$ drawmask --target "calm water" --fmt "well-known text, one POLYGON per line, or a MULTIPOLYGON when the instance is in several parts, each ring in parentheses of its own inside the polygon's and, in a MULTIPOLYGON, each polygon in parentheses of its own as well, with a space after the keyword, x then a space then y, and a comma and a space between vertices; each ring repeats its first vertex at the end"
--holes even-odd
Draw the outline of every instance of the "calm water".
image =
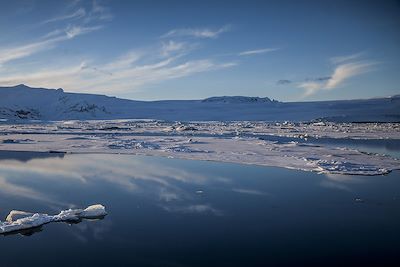
POLYGON ((106 206, 109 214, 104 220, 84 221, 78 224, 54 223, 46 225, 27 236, 20 233, 0 237, 0 266, 278 266, 400 266, 400 172, 374 177, 326 175, 284 169, 149 157, 114 155, 75 155, 5 152, 0 152, 0 218, 4 219, 10 210, 15 209, 39 212, 54 213, 71 206, 82 207, 99 202, 106 206))

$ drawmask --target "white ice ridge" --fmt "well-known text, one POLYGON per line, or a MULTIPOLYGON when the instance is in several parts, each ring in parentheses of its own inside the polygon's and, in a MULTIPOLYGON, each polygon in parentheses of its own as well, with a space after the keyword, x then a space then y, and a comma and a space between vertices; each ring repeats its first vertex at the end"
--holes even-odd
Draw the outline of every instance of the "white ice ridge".
POLYGON ((0 222, 0 234, 3 234, 38 227, 45 224, 52 222, 73 221, 78 221, 82 219, 91 219, 100 218, 108 214, 106 213, 105 207, 99 204, 89 206, 85 209, 70 209, 61 211, 58 215, 52 215, 37 213, 33 213, 22 211, 12 210, 6 218, 5 222, 0 222))

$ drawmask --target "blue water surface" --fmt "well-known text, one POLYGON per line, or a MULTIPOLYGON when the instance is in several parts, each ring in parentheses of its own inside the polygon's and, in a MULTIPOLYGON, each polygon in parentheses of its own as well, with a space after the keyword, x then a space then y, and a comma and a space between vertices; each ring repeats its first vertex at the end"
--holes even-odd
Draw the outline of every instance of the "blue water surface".
POLYGON ((0 156, 0 220, 4 220, 11 209, 54 214, 69 207, 84 207, 97 203, 105 205, 109 214, 103 220, 85 221, 76 224, 54 223, 29 231, 0 236, 0 266, 400 266, 400 172, 394 172, 385 176, 358 176, 326 175, 280 168, 139 156, 103 154, 63 154, 1 151, 0 156))

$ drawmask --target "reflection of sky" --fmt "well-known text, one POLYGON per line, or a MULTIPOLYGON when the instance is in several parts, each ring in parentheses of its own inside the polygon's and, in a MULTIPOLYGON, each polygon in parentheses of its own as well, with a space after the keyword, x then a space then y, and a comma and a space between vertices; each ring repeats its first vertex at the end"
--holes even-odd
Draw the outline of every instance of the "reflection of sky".
MULTIPOLYGON (((60 199, 60 193, 67 188, 78 188, 83 191, 88 190, 94 186, 106 186, 112 190, 123 191, 133 194, 145 194, 163 202, 177 201, 183 199, 189 199, 194 192, 186 192, 179 184, 189 184, 200 188, 211 181, 224 184, 230 181, 217 175, 206 175, 175 166, 170 166, 162 161, 149 161, 142 157, 135 157, 111 155, 76 155, 63 158, 34 159, 24 162, 13 160, 0 160, 0 194, 47 203, 61 208, 76 206, 75 202, 71 199, 65 200, 60 199)), ((173 209, 177 210, 188 210, 186 209, 173 209)))
MULTIPOLYGON (((215 259, 209 252, 196 254, 200 251, 208 251, 211 245, 219 252, 218 257, 232 257, 243 266, 249 266, 241 260, 247 257, 263 262, 262 255, 253 251, 272 251, 271 259, 286 250, 289 243, 294 251, 301 251, 313 242, 318 253, 328 253, 333 248, 324 249, 324 244, 334 244, 335 240, 353 241, 350 237, 355 233, 365 232, 372 241, 363 243, 370 246, 383 238, 381 233, 372 231, 376 225, 387 225, 388 235, 398 237, 397 232, 400 189, 399 172, 377 177, 327 175, 286 169, 201 161, 193 161, 151 157, 122 155, 68 154, 63 157, 34 158, 26 161, 10 160, 0 160, 0 219, 4 218, 10 210, 15 209, 53 214, 67 207, 83 207, 96 203, 105 205, 109 214, 103 221, 87 221, 70 226, 63 224, 51 224, 44 226, 44 230, 28 238, 14 236, 0 237, 0 251, 5 253, 1 264, 14 263, 17 255, 13 252, 23 250, 27 255, 16 260, 24 267, 27 260, 37 259, 46 248, 49 262, 54 262, 66 251, 80 259, 90 259, 86 266, 113 259, 108 265, 121 266, 133 265, 138 262, 137 257, 143 254, 152 255, 145 259, 145 263, 169 260, 175 263, 183 255, 193 255, 192 263, 204 258, 210 260, 215 259), (243 255, 231 251, 238 245, 243 255), (356 202, 355 198, 361 198, 363 202, 356 202)), ((66 259, 64 266, 72 266, 71 262, 66 259)), ((359 245, 350 247, 358 250, 359 245)))
MULTIPOLYGON (((257 187, 251 188, 241 187, 237 174, 228 171, 223 166, 229 167, 231 164, 220 164, 223 171, 212 171, 219 163, 211 163, 201 162, 199 167, 193 169, 194 161, 172 160, 155 158, 131 156, 111 155, 68 155, 64 158, 54 157, 32 159, 26 162, 14 160, 0 160, 0 194, 46 203, 50 206, 59 208, 72 207, 78 204, 70 198, 62 199, 63 191, 67 189, 78 189, 83 192, 99 186, 106 187, 110 190, 122 191, 131 194, 143 194, 157 201, 168 203, 183 201, 187 201, 196 197, 196 191, 206 187, 215 186, 237 193, 257 196, 269 196, 274 195, 257 187)), ((351 191, 351 186, 364 183, 367 178, 359 176, 328 175, 319 175, 320 185, 327 188, 340 189, 351 191)), ((194 210, 203 211, 208 209, 201 208, 197 209, 193 205, 186 208, 168 208, 168 210, 194 210)), ((207 205, 203 203, 195 203, 199 205, 207 205)), ((215 210, 211 206, 208 210, 215 210)))

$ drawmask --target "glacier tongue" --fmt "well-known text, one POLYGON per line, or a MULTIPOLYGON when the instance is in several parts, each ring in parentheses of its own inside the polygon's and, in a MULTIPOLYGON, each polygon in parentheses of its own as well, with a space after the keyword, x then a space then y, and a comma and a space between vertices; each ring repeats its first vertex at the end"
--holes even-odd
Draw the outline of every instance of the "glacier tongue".
POLYGON ((38 227, 45 224, 52 222, 73 221, 78 221, 82 219, 94 219, 103 217, 107 215, 107 213, 104 206, 99 204, 89 206, 85 209, 70 209, 61 211, 58 215, 52 215, 37 213, 32 213, 23 211, 19 211, 15 210, 11 211, 7 217, 5 222, 0 222, 0 234, 3 234, 38 227))

